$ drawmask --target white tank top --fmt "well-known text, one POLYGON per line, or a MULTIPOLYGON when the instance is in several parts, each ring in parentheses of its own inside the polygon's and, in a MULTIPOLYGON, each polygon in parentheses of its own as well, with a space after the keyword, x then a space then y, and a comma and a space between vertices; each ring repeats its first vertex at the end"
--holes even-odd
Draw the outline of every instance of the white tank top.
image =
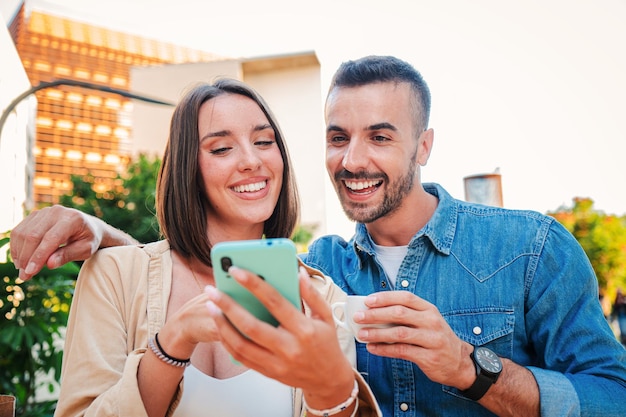
POLYGON ((288 386, 269 378, 253 370, 249 370, 232 378, 224 379, 217 379, 205 374, 193 366, 188 366, 184 374, 184 388, 180 403, 172 416, 177 417, 246 417, 250 416, 261 417, 289 417, 293 415, 292 406, 292 389, 288 386))

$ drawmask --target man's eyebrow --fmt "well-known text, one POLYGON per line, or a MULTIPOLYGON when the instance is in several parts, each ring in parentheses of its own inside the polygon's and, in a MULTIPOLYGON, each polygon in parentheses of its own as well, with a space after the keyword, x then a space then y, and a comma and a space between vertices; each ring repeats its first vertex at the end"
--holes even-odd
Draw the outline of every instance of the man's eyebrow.
POLYGON ((398 130, 393 124, 386 122, 383 122, 375 124, 368 126, 369 127, 365 130, 373 131, 380 130, 389 130, 394 131, 394 132, 398 130))
MULTIPOLYGON (((377 123, 369 126, 365 128, 366 131, 389 130, 394 131, 394 132, 398 131, 397 127, 392 124, 388 122, 380 122, 382 123, 377 123)), ((331 124, 326 129, 327 133, 334 132, 343 132, 346 130, 339 126, 331 124)))
POLYGON ((337 125, 330 124, 329 126, 328 124, 326 131, 327 133, 332 132, 342 132, 345 130, 337 125))

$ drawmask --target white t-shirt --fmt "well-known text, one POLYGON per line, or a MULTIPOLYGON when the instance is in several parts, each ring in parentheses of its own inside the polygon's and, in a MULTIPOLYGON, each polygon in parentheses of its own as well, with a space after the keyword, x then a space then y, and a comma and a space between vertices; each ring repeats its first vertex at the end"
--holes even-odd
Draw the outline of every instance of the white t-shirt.
POLYGON ((373 244, 375 252, 377 255, 377 259, 381 264, 384 270, 387 275, 392 289, 395 288, 397 275, 402 262, 408 252, 408 245, 402 246, 381 246, 373 244))

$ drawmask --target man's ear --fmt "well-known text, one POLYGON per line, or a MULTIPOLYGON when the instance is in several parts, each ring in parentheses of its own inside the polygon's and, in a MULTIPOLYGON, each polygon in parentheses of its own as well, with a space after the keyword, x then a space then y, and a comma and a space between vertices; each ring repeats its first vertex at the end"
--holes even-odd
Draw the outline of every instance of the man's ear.
POLYGON ((418 139, 418 143, 417 162, 420 166, 425 166, 427 163, 430 156, 433 144, 434 138, 434 131, 431 127, 421 133, 418 139))

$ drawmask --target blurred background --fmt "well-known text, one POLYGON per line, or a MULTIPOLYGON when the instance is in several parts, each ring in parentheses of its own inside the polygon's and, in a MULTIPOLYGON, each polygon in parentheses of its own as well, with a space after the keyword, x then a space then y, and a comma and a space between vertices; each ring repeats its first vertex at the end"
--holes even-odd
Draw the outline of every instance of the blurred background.
MULTIPOLYGON (((597 3, 563 0, 511 2, 492 0, 390 1, 350 0, 289 1, 285 0, 211 2, 192 0, 110 0, 106 2, 91 0, 2 0, 0 11, 8 25, 23 4, 25 11, 23 26, 28 26, 31 11, 142 38, 131 45, 126 41, 114 41, 101 34, 94 42, 114 50, 132 49, 147 56, 146 40, 156 41, 151 48, 164 43, 198 52, 193 57, 179 55, 156 62, 130 62, 134 72, 144 69, 143 75, 130 76, 125 88, 174 102, 189 82, 218 75, 238 76, 251 83, 270 101, 287 134, 291 152, 301 169, 298 175, 305 204, 304 222, 317 224, 317 234, 332 232, 349 237, 354 227, 344 218, 323 169, 323 101, 331 75, 342 61, 370 54, 390 54, 405 59, 421 71, 430 86, 433 98, 431 125, 435 131, 435 144, 431 160, 423 170, 423 180, 442 183, 456 198, 465 198, 463 177, 500 171, 504 206, 544 212, 571 204, 574 197, 592 198, 596 209, 613 214, 626 213, 626 193, 623 184, 626 179, 626 124, 622 123, 626 110, 626 2, 619 0, 605 0, 597 3), (228 69, 200 67, 184 76, 156 71, 153 67, 211 60, 240 60, 228 69), (145 81, 152 69, 153 84, 145 81), (262 61, 255 68, 248 61, 262 61), (283 55, 300 57, 281 60, 283 55), (324 196, 318 201, 308 195, 324 196)), ((163 140, 167 123, 147 132, 131 118, 150 118, 142 103, 134 102, 136 111, 129 110, 124 152, 129 152, 137 141, 152 142, 159 129, 163 140)), ((54 33, 54 24, 40 20, 47 29, 28 29, 54 33)), ((85 80, 98 83, 91 70, 85 80)), ((72 31, 66 23, 57 23, 64 31, 72 31)), ((54 57, 53 46, 44 47, 54 57)), ((148 109, 162 112, 158 105, 148 109)), ((10 99, 3 93, 2 104, 10 99)), ((49 78, 56 76, 51 66, 49 78)))
POLYGON ((247 82, 263 95, 281 123, 293 161, 303 205, 302 220, 293 238, 303 252, 311 239, 328 232, 350 238, 354 226, 343 214, 324 168, 324 101, 331 76, 341 62, 371 54, 394 55, 414 65, 424 76, 432 92, 431 126, 435 131, 434 149, 428 165, 422 169, 422 180, 441 183, 454 197, 508 208, 531 209, 553 216, 570 230, 588 255, 598 278, 599 298, 616 335, 626 344, 626 307, 619 307, 617 290, 626 288, 626 122, 626 1, 604 0, 595 3, 578 0, 533 0, 503 2, 499 0, 321 0, 215 1, 193 0, 0 0, 0 13, 5 23, 0 35, 0 230, 0 261, 0 392, 16 397, 17 416, 50 416, 54 411, 60 375, 63 334, 79 264, 72 263, 53 271, 46 269, 24 284, 7 254, 10 230, 30 211, 57 202, 93 214, 145 242, 160 238, 154 216, 154 187, 174 104, 191 84, 226 75, 247 82))

